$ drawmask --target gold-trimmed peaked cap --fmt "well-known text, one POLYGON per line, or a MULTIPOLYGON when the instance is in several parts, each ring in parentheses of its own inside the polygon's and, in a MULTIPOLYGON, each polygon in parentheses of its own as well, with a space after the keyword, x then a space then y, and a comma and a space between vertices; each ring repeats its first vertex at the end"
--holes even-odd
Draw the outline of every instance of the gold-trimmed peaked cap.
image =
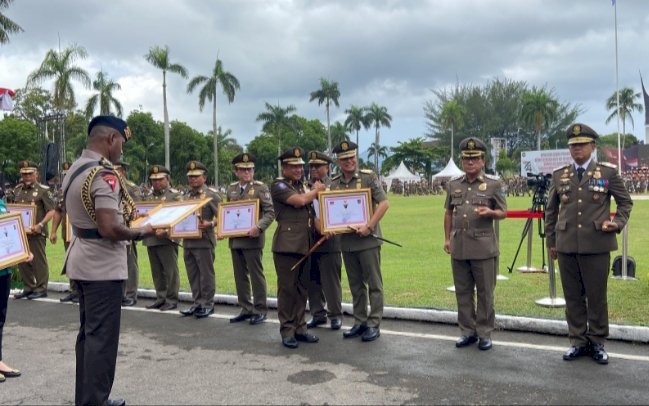
POLYGON ((460 157, 484 157, 487 149, 485 143, 477 137, 467 137, 461 141, 459 145, 460 153, 460 157))
POLYGON ((334 147, 332 152, 336 154, 337 159, 348 158, 356 155, 356 151, 358 147, 354 142, 345 140, 342 141, 334 147))
POLYGON ((293 146, 284 151, 284 153, 280 155, 277 159, 281 161, 282 164, 295 165, 302 165, 305 163, 303 157, 305 153, 303 148, 297 146, 293 146))
POLYGON ((132 135, 131 131, 124 120, 114 116, 103 115, 101 116, 96 116, 92 119, 88 125, 88 129, 87 134, 90 135, 92 130, 95 126, 104 126, 112 128, 118 131, 124 138, 126 143, 130 139, 132 135))
POLYGON ((308 164, 319 165, 323 165, 330 164, 332 163, 332 159, 324 153, 320 151, 314 150, 309 152, 308 157, 308 164))
POLYGON ((32 161, 26 160, 24 160, 19 162, 18 167, 20 173, 22 174, 33 173, 37 171, 38 169, 38 164, 32 161))
POLYGON ((255 168, 256 158, 251 154, 247 152, 239 154, 233 158, 232 163, 235 168, 255 168))
POLYGON ((162 179, 166 177, 170 176, 170 174, 169 170, 165 167, 161 165, 153 165, 149 170, 149 179, 152 180, 162 179))
POLYGON ((579 123, 575 123, 568 127, 566 132, 566 136, 568 141, 568 145, 582 143, 587 143, 594 142, 599 136, 592 128, 584 124, 579 123))
POLYGON ((187 170, 187 176, 192 176, 205 175, 207 171, 207 168, 201 162, 192 160, 188 163, 186 168, 187 170))

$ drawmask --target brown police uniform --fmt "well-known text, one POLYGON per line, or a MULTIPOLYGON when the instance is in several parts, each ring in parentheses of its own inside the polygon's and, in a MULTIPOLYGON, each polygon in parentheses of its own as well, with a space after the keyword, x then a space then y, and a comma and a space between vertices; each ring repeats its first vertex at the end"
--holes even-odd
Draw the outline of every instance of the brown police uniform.
MULTIPOLYGON (((213 227, 202 232, 202 237, 198 239, 184 239, 183 243, 184 249, 184 259, 188 277, 190 283, 194 305, 198 308, 213 311, 213 304, 215 292, 215 273, 214 266, 216 242, 216 237, 213 227)), ((199 191, 190 190, 187 196, 188 200, 211 198, 211 202, 202 207, 200 215, 201 220, 212 221, 216 217, 218 204, 222 200, 216 190, 203 185, 199 191)), ((197 161, 192 161, 187 165, 188 175, 199 174, 205 174, 207 170, 203 164, 197 161)))
MULTIPOLYGON (((340 236, 335 235, 323 243, 315 250, 310 259, 310 282, 308 286, 308 292, 309 310, 312 316, 311 326, 326 323, 327 317, 332 321, 332 328, 338 329, 341 324, 343 316, 342 307, 342 293, 341 276, 342 262, 340 236)), ((308 155, 309 159, 308 164, 330 165, 332 161, 327 155, 319 151, 312 151, 308 155)), ((330 191, 331 179, 327 177, 320 180, 330 191)), ((314 228, 314 242, 322 237, 314 228)))
MULTIPOLYGON (((259 229, 260 233, 259 237, 254 238, 248 237, 229 238, 229 247, 231 251, 236 290, 242 317, 257 315, 265 316, 267 312, 267 288, 266 281, 263 271, 262 256, 265 243, 265 231, 271 224, 276 216, 268 187, 262 182, 258 181, 242 184, 238 181, 229 185, 226 196, 227 201, 254 200, 259 200, 259 215, 256 225, 259 229)), ((236 156, 232 161, 235 168, 254 168, 255 157, 248 153, 243 153, 236 156)))
MULTIPOLYGON (((42 294, 47 292, 47 288, 49 277, 49 268, 45 250, 48 233, 48 227, 45 223, 40 234, 28 234, 28 243, 30 251, 34 254, 34 259, 30 262, 24 262, 19 265, 20 274, 24 285, 23 295, 35 292, 42 294)), ((55 207, 49 187, 36 182, 28 186, 21 183, 14 188, 14 203, 19 204, 31 204, 35 205, 35 224, 40 223, 49 211, 54 210, 55 207)), ((37 164, 30 161, 21 161, 18 166, 19 171, 22 173, 37 172, 37 164)))
MULTIPOLYGON (((280 333, 283 339, 307 333, 305 313, 307 299, 308 269, 307 260, 294 270, 290 270, 309 250, 312 245, 313 209, 311 204, 298 208, 286 203, 293 194, 301 194, 307 192, 307 186, 301 181, 294 183, 282 177, 277 177, 271 185, 271 194, 276 217, 277 225, 273 239, 272 249, 274 262, 278 280, 277 298, 278 302, 278 316, 280 323, 280 333)), ((284 162, 304 163, 301 157, 303 153, 302 148, 295 148, 284 153, 278 158, 284 162)))
MULTIPOLYGON (((159 238, 152 236, 144 239, 143 244, 147 249, 152 275, 154 285, 156 292, 156 300, 151 308, 159 308, 166 304, 170 307, 177 306, 179 298, 179 288, 178 245, 167 238, 159 238)), ((147 197, 147 201, 166 202, 171 202, 181 200, 181 195, 177 190, 170 187, 157 191, 153 189, 151 194, 147 197)), ((149 179, 158 179, 169 176, 169 170, 161 165, 153 165, 149 171, 149 179)))
MULTIPOLYGON (((494 228, 494 219, 478 216, 476 210, 480 207, 485 207, 506 212, 505 185, 497 178, 483 173, 470 183, 464 174, 448 181, 445 209, 452 211, 452 225, 450 233, 450 252, 458 311, 458 324, 463 336, 489 338, 495 326, 494 291, 497 277, 496 262, 499 250, 494 228), (474 297, 474 290, 477 290, 477 306, 474 297)), ((479 156, 486 151, 486 146, 479 139, 469 137, 460 142, 460 151, 467 156, 479 156)))
MULTIPOLYGON (((383 286, 380 263, 380 253, 382 241, 371 236, 362 237, 355 233, 345 233, 340 236, 342 253, 353 301, 354 324, 378 329, 382 318, 384 306, 384 299, 383 286), (368 301, 370 306, 369 314, 367 309, 368 301)), ((375 173, 370 170, 358 170, 349 181, 341 174, 334 176, 331 183, 331 190, 370 189, 373 209, 381 202, 388 199, 375 173)), ((356 154, 356 144, 349 142, 342 142, 333 149, 338 159, 356 154)), ((378 237, 382 237, 380 223, 375 226, 374 232, 378 237)))
MULTIPOLYGON (((587 347, 592 344, 602 346, 609 333, 607 298, 607 283, 610 266, 610 252, 617 249, 616 233, 602 231, 602 223, 606 220, 610 220, 610 201, 612 196, 617 204, 615 216, 613 220, 619 227, 619 232, 624 228, 629 218, 633 203, 615 166, 605 162, 595 163, 592 159, 584 170, 580 181, 576 162, 558 168, 553 172, 546 210, 546 230, 548 247, 558 250, 558 261, 566 305, 565 311, 571 344, 576 347, 587 347)), ((591 128, 582 124, 574 124, 567 131, 568 144, 593 142, 598 136, 591 128)))

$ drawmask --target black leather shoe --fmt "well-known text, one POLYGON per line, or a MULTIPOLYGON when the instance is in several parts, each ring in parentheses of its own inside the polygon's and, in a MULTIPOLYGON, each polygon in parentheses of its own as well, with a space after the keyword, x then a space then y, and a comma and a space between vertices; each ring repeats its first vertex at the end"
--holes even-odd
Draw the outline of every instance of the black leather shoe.
POLYGON ((266 320, 267 316, 266 314, 255 314, 250 317, 250 322, 248 322, 252 325, 257 325, 262 323, 266 320))
POLYGON ((478 346, 479 349, 484 351, 489 350, 492 348, 492 340, 488 337, 482 338, 484 337, 480 337, 479 339, 478 346))
POLYGON ((14 299, 19 299, 26 298, 31 294, 34 292, 28 291, 24 291, 23 289, 23 291, 14 295, 14 299))
POLYGON ((130 306, 134 306, 137 302, 137 300, 130 298, 123 298, 122 301, 122 306, 126 307, 130 306))
POLYGON ((214 308, 212 307, 206 308, 202 307, 194 313, 194 316, 197 318, 204 318, 208 316, 214 312, 214 308))
POLYGON ((568 349, 566 353, 564 353, 563 358, 564 360, 569 361, 573 360, 581 356, 589 355, 590 353, 590 348, 587 346, 573 346, 568 349))
POLYGON ((123 399, 109 399, 105 402, 105 406, 126 406, 126 401, 123 399))
POLYGON ((38 291, 40 292, 33 292, 28 295, 27 298, 28 299, 32 300, 33 299, 44 298, 48 296, 47 292, 43 291, 38 291))
POLYGON ((190 316, 195 314, 196 312, 200 307, 197 305, 192 305, 192 306, 184 310, 181 310, 179 311, 182 315, 186 316, 190 316))
POLYGON ((295 338, 297 341, 309 343, 316 343, 319 341, 319 337, 316 336, 312 334, 306 333, 304 334, 295 334, 295 338))
POLYGON ((603 345, 595 344, 594 343, 591 350, 592 352, 592 358, 599 364, 604 365, 608 364, 608 362, 609 358, 607 353, 604 349, 603 345))
POLYGON ((12 378, 19 377, 21 376, 21 372, 19 370, 13 369, 12 370, 6 371, 0 371, 0 375, 2 375, 7 378, 12 378))
POLYGON ((282 344, 286 347, 291 349, 295 349, 298 348, 298 342, 297 342, 296 338, 291 336, 292 337, 286 337, 282 339, 282 344))
POLYGON ((165 303, 158 309, 161 311, 166 311, 173 310, 177 308, 177 305, 175 304, 169 303, 165 303))
POLYGON ((78 296, 77 296, 73 294, 68 294, 68 295, 62 298, 60 298, 60 302, 63 303, 70 302, 75 303, 75 298, 77 303, 78 303, 78 296))
POLYGON ((317 319, 313 318, 306 324, 307 328, 314 328, 320 325, 322 325, 326 324, 327 321, 325 317, 325 319, 317 319))
POLYGON ((251 318, 254 315, 245 313, 240 313, 240 314, 229 319, 230 324, 231 323, 235 323, 239 322, 244 321, 251 318))
POLYGON ((146 309, 160 309, 165 303, 165 301, 155 301, 155 302, 149 305, 145 306, 146 309))
POLYGON ((342 326, 342 320, 340 319, 332 319, 330 325, 332 330, 339 330, 342 326))
POLYGON ((363 341, 367 342, 376 340, 380 335, 380 329, 377 327, 368 327, 365 331, 362 336, 362 341, 363 341))
POLYGON ((347 331, 344 332, 343 335, 344 338, 352 338, 357 337, 361 335, 366 331, 367 327, 368 326, 355 324, 352 328, 347 331))
POLYGON ((459 348, 466 347, 475 343, 478 341, 478 337, 474 335, 472 336, 468 336, 464 335, 466 336, 461 336, 456 342, 455 344, 457 348, 459 348))

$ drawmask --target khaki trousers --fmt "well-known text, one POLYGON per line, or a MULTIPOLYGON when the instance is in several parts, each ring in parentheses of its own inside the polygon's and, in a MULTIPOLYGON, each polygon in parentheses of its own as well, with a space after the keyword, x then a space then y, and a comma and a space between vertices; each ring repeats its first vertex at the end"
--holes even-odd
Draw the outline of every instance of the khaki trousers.
POLYGON ((382 317, 384 305, 384 299, 382 277, 380 267, 380 247, 376 247, 360 251, 348 252, 343 252, 343 257, 353 301, 353 312, 355 320, 354 324, 367 325, 365 326, 379 328, 382 317), (370 310, 368 314, 368 300, 370 306, 370 310))
POLYGON ((184 249, 184 259, 188 277, 192 292, 193 303, 207 309, 213 307, 215 291, 215 273, 214 266, 215 252, 214 248, 197 248, 187 249, 184 249))
POLYGON ((489 338, 495 326, 494 292, 496 284, 496 257, 480 260, 458 260, 452 259, 452 268, 458 311, 458 323, 462 335, 477 335, 484 338, 489 338), (474 288, 477 292, 477 307, 475 301, 474 288))
POLYGON ((139 284, 139 272, 137 251, 136 244, 133 240, 127 247, 127 258, 128 278, 125 282, 123 286, 123 297, 132 299, 137 300, 137 292, 139 284))
POLYGON ((265 277, 263 272, 262 255, 262 249, 231 249, 231 253, 233 265, 234 276, 238 300, 238 304, 241 306, 243 314, 267 314, 267 286, 265 277))
POLYGON ((283 338, 294 336, 297 334, 305 334, 307 330, 305 318, 305 313, 307 298, 307 292, 306 283, 308 283, 307 276, 308 260, 304 261, 301 266, 291 272, 290 268, 303 256, 299 254, 282 254, 274 253, 273 257, 278 280, 277 299, 278 313, 278 317, 280 324, 280 333, 283 338))
POLYGON ((29 248, 35 259, 30 262, 24 262, 19 265, 20 274, 24 285, 24 291, 29 292, 43 292, 47 291, 49 276, 49 269, 45 250, 46 242, 45 236, 40 235, 28 237, 28 242, 29 248))
POLYGON ((179 298, 179 286, 178 249, 178 245, 159 245, 147 247, 147 250, 152 273, 152 277, 156 293, 156 301, 177 305, 179 298))
POLYGON ((331 319, 342 319, 343 315, 342 310, 342 296, 341 275, 342 261, 340 252, 314 252, 311 257, 310 278, 308 286, 308 295, 310 312, 313 318, 317 320, 322 320, 328 317, 331 319))

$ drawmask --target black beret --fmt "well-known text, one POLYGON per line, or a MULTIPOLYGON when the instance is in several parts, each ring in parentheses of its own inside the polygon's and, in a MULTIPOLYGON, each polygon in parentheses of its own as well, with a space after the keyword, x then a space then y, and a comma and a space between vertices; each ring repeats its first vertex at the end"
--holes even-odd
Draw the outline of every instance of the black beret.
POLYGON ((298 165, 302 165, 306 162, 303 161, 304 151, 302 147, 294 146, 284 151, 285 152, 276 159, 280 160, 283 164, 298 165))
POLYGON ((239 154, 233 158, 232 163, 236 168, 254 168, 256 160, 254 156, 247 152, 239 154))
POLYGON ((316 150, 312 151, 310 151, 308 155, 309 159, 308 163, 311 164, 321 165, 324 164, 328 164, 332 163, 332 159, 324 153, 316 150))
POLYGON ((334 147, 332 152, 335 153, 338 159, 344 158, 351 157, 356 155, 356 151, 359 146, 351 141, 343 141, 334 147))
POLYGON ((186 170, 187 168, 187 176, 190 176, 205 175, 207 171, 207 169, 204 164, 198 161, 190 161, 187 165, 186 170))
POLYGON ((480 157, 484 155, 486 151, 486 146, 483 141, 478 138, 474 137, 469 137, 462 140, 459 145, 460 153, 461 157, 480 157))
POLYGON ((599 137, 597 133, 590 127, 586 125, 578 123, 570 125, 566 132, 566 136, 568 140, 568 144, 588 143, 593 142, 599 137))
POLYGON ((125 139, 127 142, 131 137, 132 135, 130 130, 125 121, 117 117, 113 116, 104 115, 102 116, 97 116, 92 119, 88 125, 88 136, 91 132, 95 126, 104 126, 112 128, 118 131, 125 139))

